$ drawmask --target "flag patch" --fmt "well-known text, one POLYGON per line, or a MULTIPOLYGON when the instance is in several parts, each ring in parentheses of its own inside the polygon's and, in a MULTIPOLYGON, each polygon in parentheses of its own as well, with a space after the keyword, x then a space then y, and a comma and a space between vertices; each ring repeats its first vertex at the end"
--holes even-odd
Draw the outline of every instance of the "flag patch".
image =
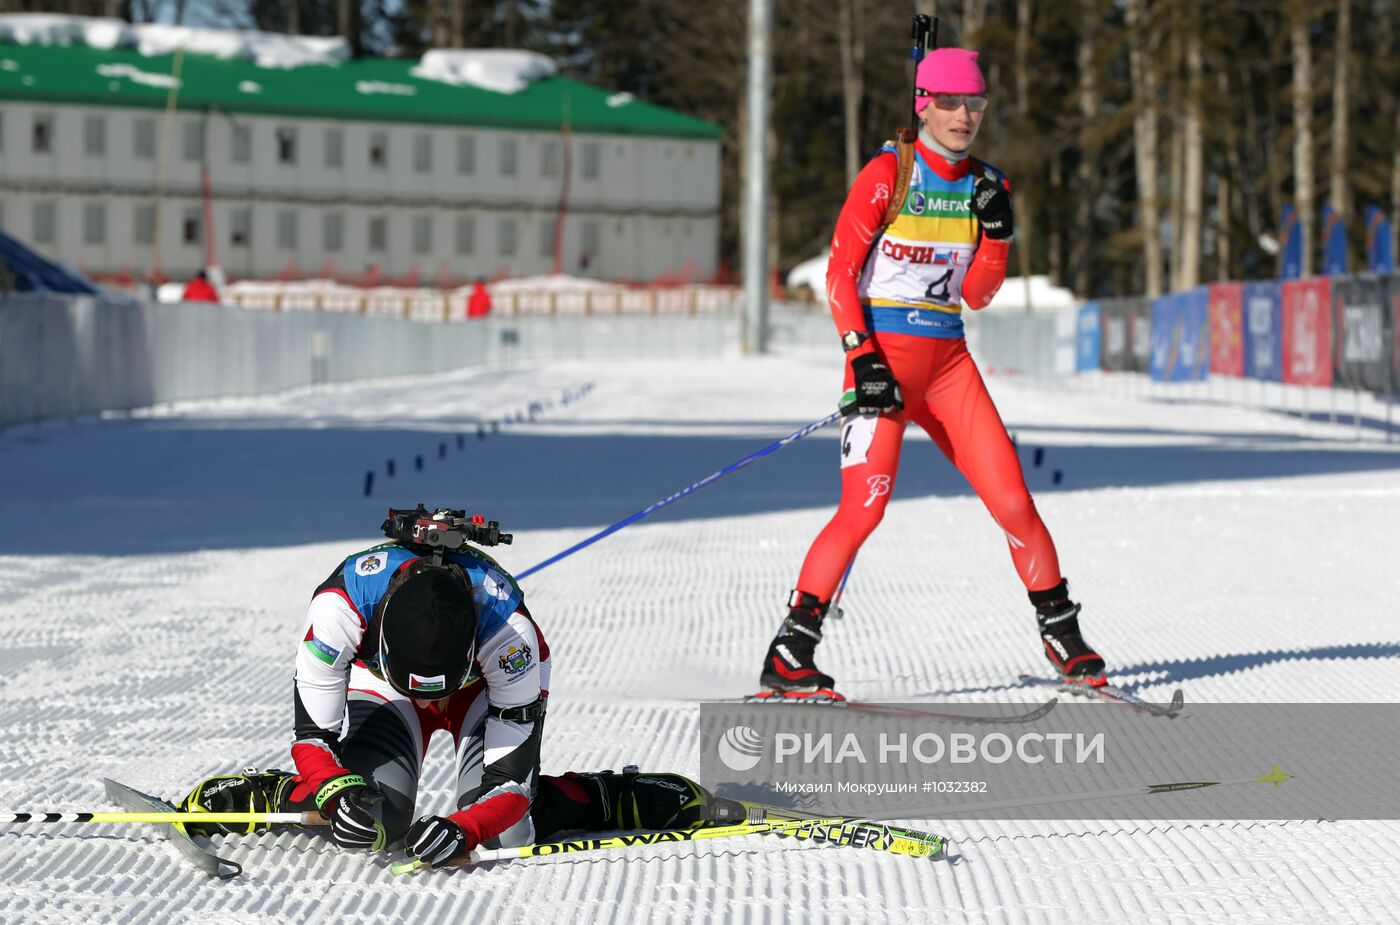
POLYGON ((341 651, 314 636, 314 629, 309 629, 304 640, 307 649, 319 660, 328 665, 334 665, 341 651))
POLYGON ((410 691, 443 691, 446 687, 446 677, 441 675, 425 677, 409 673, 410 691))

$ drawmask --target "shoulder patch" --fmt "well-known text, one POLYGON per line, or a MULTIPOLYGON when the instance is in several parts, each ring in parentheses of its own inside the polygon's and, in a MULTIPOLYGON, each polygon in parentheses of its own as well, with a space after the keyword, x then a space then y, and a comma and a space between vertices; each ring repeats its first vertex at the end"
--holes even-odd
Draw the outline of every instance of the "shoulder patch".
POLYGON ((493 569, 487 569, 482 580, 482 588, 490 596, 503 601, 508 600, 512 594, 512 587, 509 581, 501 574, 493 569))
POLYGON ((383 571, 388 563, 388 556, 386 552, 378 552, 359 557, 355 562, 354 570, 357 575, 366 576, 374 575, 383 571))

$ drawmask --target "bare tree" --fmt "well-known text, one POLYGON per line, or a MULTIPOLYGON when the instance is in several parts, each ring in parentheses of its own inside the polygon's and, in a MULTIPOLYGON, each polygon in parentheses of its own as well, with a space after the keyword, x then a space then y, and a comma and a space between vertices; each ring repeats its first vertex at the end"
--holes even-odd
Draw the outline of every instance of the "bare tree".
POLYGON ((1135 109, 1133 128, 1134 134, 1135 168, 1141 231, 1146 295, 1154 297, 1161 294, 1163 290, 1160 204, 1157 184, 1158 172, 1158 99, 1159 87, 1152 52, 1159 42, 1158 31, 1148 21, 1147 0, 1127 0, 1126 10, 1130 69, 1135 109))
POLYGON ((1096 57, 1096 44, 1099 16, 1097 0, 1080 0, 1080 27, 1077 54, 1078 76, 1078 108, 1081 119, 1077 190, 1076 195, 1076 231, 1072 243, 1073 291, 1080 296, 1088 296, 1091 285, 1093 206, 1100 184, 1097 174, 1097 139, 1090 129, 1099 113, 1099 96, 1096 57))
POLYGON ((1330 188, 1329 197, 1333 208, 1343 220, 1349 213, 1348 172, 1347 155, 1349 94, 1348 90, 1351 22, 1351 0, 1338 0, 1338 13, 1332 101, 1333 118, 1331 136, 1330 188))
POLYGON ((1310 276, 1312 271, 1312 229, 1314 204, 1313 145, 1311 122, 1312 112, 1312 64, 1309 34, 1311 4, 1303 0, 1299 0, 1291 6, 1290 37, 1293 67, 1292 99, 1294 134, 1294 196, 1299 222, 1302 252, 1300 270, 1301 276, 1310 276))
POLYGON ((1182 144, 1184 161, 1181 200, 1181 258, 1177 264, 1178 275, 1174 282, 1174 290, 1181 291, 1194 287, 1199 282, 1202 229, 1203 171, 1202 102, 1202 81, 1203 67, 1200 34, 1193 4, 1188 1, 1186 15, 1178 20, 1185 32, 1185 52, 1187 72, 1186 100, 1183 119, 1182 144))
POLYGON ((844 122, 844 140, 847 186, 853 182, 860 168, 860 107, 865 94, 864 75, 865 54, 864 31, 864 10, 857 11, 855 0, 840 0, 837 12, 837 27, 841 66, 841 82, 844 122))

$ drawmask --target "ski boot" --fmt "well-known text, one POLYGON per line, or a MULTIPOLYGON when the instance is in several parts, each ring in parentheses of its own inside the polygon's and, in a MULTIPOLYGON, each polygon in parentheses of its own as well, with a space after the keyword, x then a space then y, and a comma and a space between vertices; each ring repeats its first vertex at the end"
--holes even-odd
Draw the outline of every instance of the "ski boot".
POLYGON ((741 803, 716 796, 705 788, 682 775, 670 773, 643 773, 630 764, 621 772, 569 772, 560 777, 543 777, 532 812, 538 836, 569 830, 599 831, 693 828, 707 825, 741 823, 747 819, 747 810, 741 803))
POLYGON ((1061 674, 1065 683, 1075 685, 1101 686, 1107 683, 1104 660, 1083 637, 1080 631, 1078 618, 1081 608, 1068 598, 1067 581, 1063 580, 1051 590, 1029 592, 1030 601, 1035 605, 1040 632, 1046 656, 1061 674))
MULTIPOLYGON (((180 802, 179 809, 186 812, 297 812, 315 809, 314 801, 309 800, 300 806, 291 799, 291 792, 299 779, 290 773, 274 769, 263 772, 246 767, 243 772, 213 776, 202 781, 180 802)), ((217 834, 244 834, 297 827, 289 824, 270 825, 266 823, 227 824, 191 822, 184 824, 187 831, 193 834, 209 836, 217 834)))
POLYGON ((760 680, 761 687, 787 695, 809 694, 822 691, 839 700, 834 690, 834 679, 817 668, 813 661, 815 647, 822 637, 821 629, 829 604, 821 601, 813 595, 794 589, 789 598, 790 611, 772 642, 766 656, 760 680))

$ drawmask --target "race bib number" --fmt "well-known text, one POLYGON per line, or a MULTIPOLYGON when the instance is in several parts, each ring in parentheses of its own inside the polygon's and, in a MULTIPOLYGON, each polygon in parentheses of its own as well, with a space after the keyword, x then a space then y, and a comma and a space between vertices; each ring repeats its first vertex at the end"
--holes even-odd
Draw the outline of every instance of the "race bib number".
POLYGON ((843 423, 840 443, 841 469, 865 463, 872 443, 879 415, 854 415, 847 417, 843 423))

